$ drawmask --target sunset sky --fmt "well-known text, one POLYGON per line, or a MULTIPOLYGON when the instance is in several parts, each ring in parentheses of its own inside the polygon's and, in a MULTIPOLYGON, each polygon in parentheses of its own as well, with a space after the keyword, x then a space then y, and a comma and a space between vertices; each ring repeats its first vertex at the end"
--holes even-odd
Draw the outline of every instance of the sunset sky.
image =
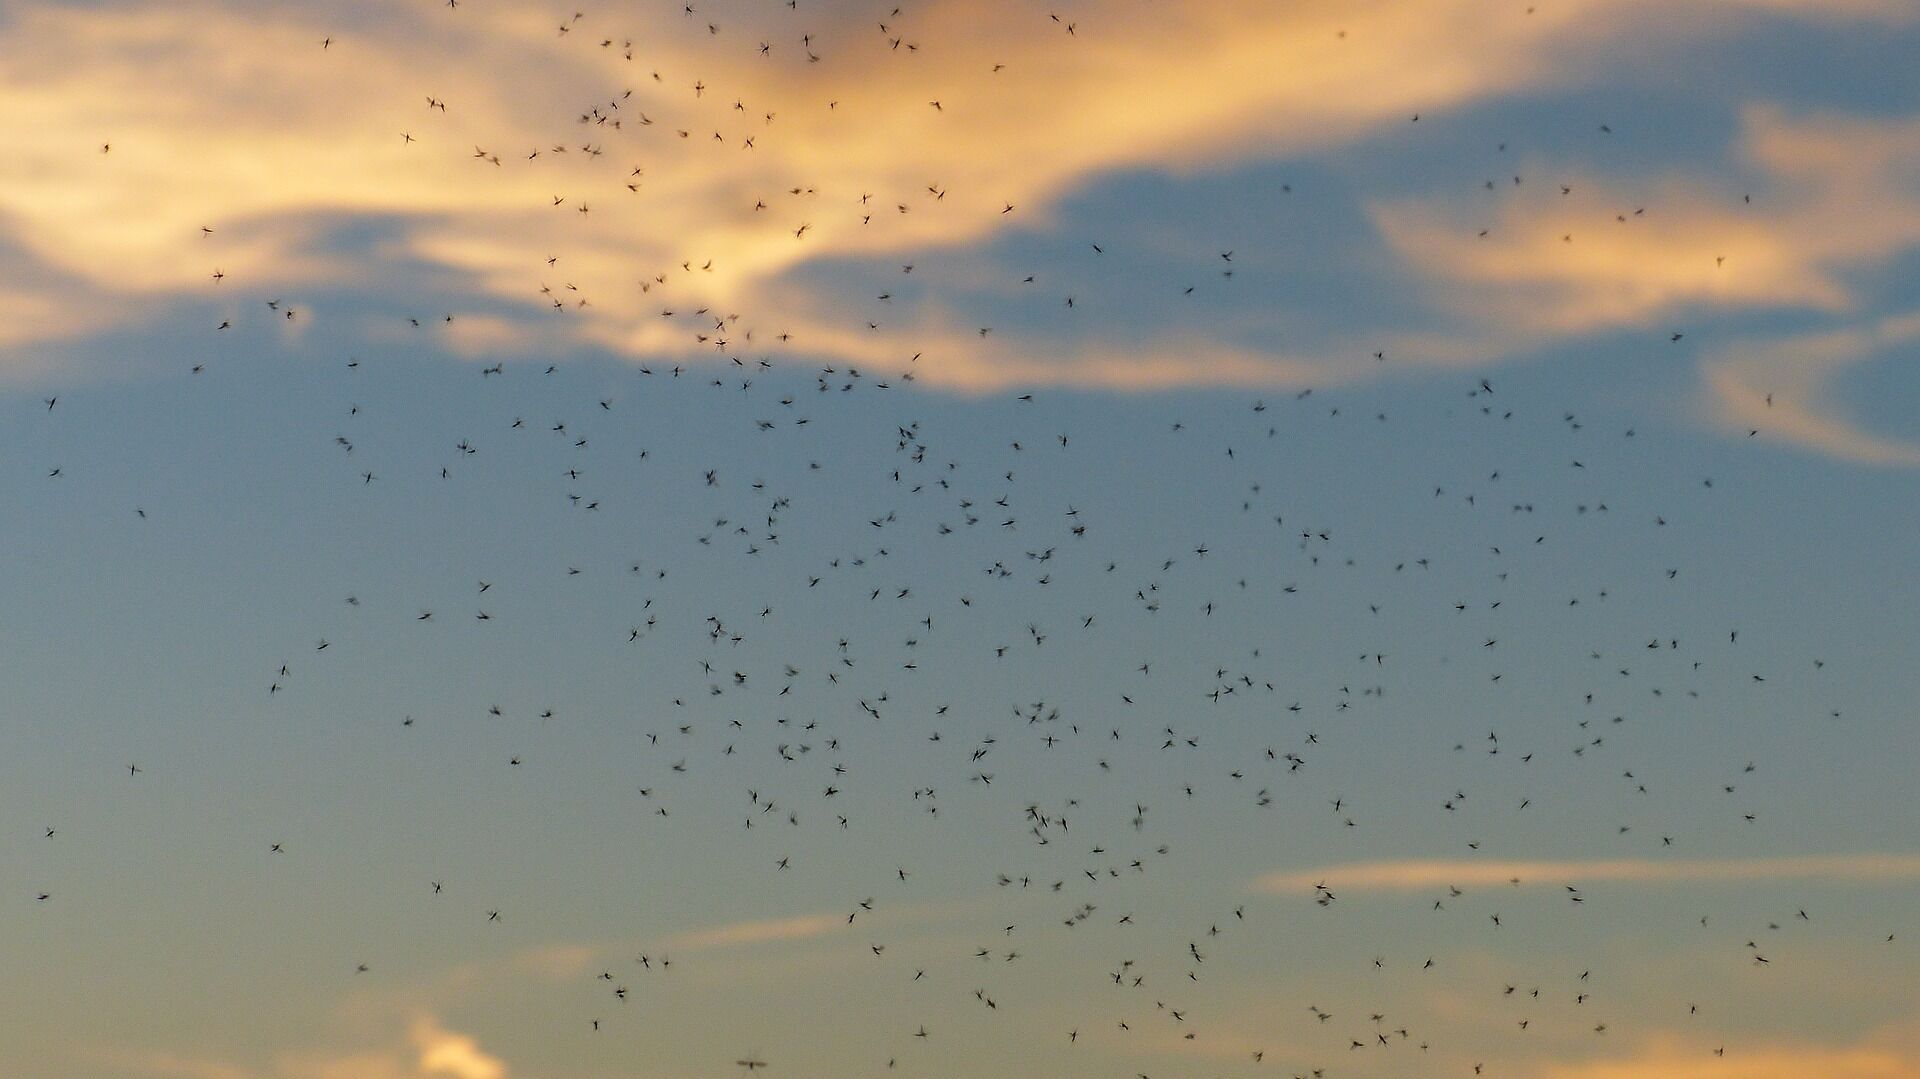
POLYGON ((1920 5, 1910 0, 1513 0, 1016 1, 522 0, 0 0, 0 685, 0 1076, 57 1079, 669 1079, 790 1077, 1904 1079, 1920 1075, 1920 102, 1920 5))

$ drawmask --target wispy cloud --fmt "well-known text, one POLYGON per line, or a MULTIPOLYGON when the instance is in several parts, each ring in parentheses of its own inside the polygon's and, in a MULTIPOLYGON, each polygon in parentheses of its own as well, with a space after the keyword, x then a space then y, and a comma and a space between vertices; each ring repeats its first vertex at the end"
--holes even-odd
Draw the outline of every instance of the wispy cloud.
POLYGON ((668 938, 663 944, 668 948, 691 951, 756 944, 810 939, 838 931, 848 925, 845 916, 807 915, 785 918, 736 922, 682 933, 668 938))
POLYGON ((1920 339, 1920 315, 1910 314, 1880 320, 1867 326, 1767 341, 1750 341, 1714 350, 1702 361, 1701 372, 1709 418, 1732 431, 1812 449, 1842 460, 1874 465, 1920 466, 1920 442, 1877 435, 1858 427, 1831 398, 1828 386, 1843 369, 1872 361, 1884 352, 1920 339))
POLYGON ((1771 307, 1844 313, 1860 301, 1847 274, 1874 267, 1920 245, 1920 185, 1913 180, 1920 157, 1920 118, 1890 120, 1831 115, 1794 116, 1772 107, 1748 109, 1736 148, 1740 160, 1760 173, 1758 185, 1746 191, 1696 173, 1675 173, 1647 181, 1570 173, 1505 198, 1491 217, 1476 207, 1423 201, 1382 204, 1373 213, 1390 246, 1426 273, 1430 289, 1446 308, 1481 313, 1500 324, 1535 334, 1560 335, 1610 328, 1654 325, 1686 312, 1771 307))
POLYGON ((1537 1073, 1544 1079, 1810 1079, 1909 1079, 1920 1074, 1920 1052, 1884 1030, 1858 1044, 1835 1047, 1798 1044, 1769 1044, 1708 1047, 1671 1038, 1653 1041, 1632 1055, 1578 1062, 1540 1064, 1537 1073))
MULTIPOLYGON (((12 239, 46 270, 70 276, 70 289, 9 297, 14 337, 44 338, 93 321, 88 312, 252 289, 428 279, 510 304, 515 319, 558 341, 591 341, 644 357, 711 355, 767 348, 776 333, 825 357, 922 355, 920 382, 966 389, 1045 381, 1144 389, 1188 382, 1296 384, 1300 363, 1194 334, 1131 354, 1132 342, 1077 346, 1064 363, 1013 362, 1059 342, 1010 340, 983 355, 977 340, 929 332, 942 320, 910 309, 857 348, 861 318, 784 311, 774 287, 807 263, 952 248, 1047 223, 1050 209, 1093 177, 1132 167, 1184 171, 1324 150, 1430 113, 1586 76, 1612 40, 1700 35, 1758 9, 1818 18, 1903 18, 1902 4, 1777 1, 1683 5, 1572 0, 1501 18, 1471 0, 1395 0, 1359 8, 1238 1, 1197 5, 1125 4, 1094 12, 1070 34, 1035 11, 1028 25, 990 7, 952 1, 919 6, 878 35, 863 13, 822 14, 808 64, 791 45, 763 57, 730 35, 648 33, 644 58, 627 45, 648 26, 594 13, 571 35, 555 35, 549 9, 536 4, 385 10, 346 27, 263 16, 253 5, 197 0, 150 10, 22 3, 0 48, 0 116, 12 148, 0 167, 0 217, 12 239), (374 251, 335 251, 322 241, 340 218, 377 218, 390 241, 374 251)), ((499 314, 489 326, 453 330, 463 351, 517 338, 499 314)), ((1459 266, 1467 274, 1525 272, 1525 250, 1516 269, 1477 257, 1459 266)), ((1809 281, 1784 270, 1761 293, 1809 281)))
POLYGON ((1771 107, 1747 111, 1737 153, 1760 177, 1755 189, 1743 193, 1698 175, 1676 174, 1638 185, 1619 178, 1574 176, 1508 199, 1494 215, 1422 201, 1375 206, 1374 218, 1388 244, 1422 273, 1429 297, 1489 353, 1515 354, 1554 341, 1625 329, 1664 331, 1734 312, 1769 309, 1811 312, 1848 320, 1845 328, 1828 333, 1715 347, 1701 364, 1707 412, 1716 424, 1859 463, 1920 465, 1920 445, 1862 431, 1830 398, 1825 386, 1837 371, 1911 339, 1917 330, 1911 316, 1862 321, 1872 272, 1920 246, 1920 118, 1881 119, 1830 115, 1795 116, 1771 107))
POLYGON ((422 1015, 412 1023, 407 1044, 367 1049, 309 1049, 281 1054, 263 1065, 251 1066, 228 1060, 153 1050, 99 1050, 90 1054, 94 1066, 112 1068, 121 1073, 175 1079, 509 1079, 511 1073, 505 1062, 481 1049, 475 1037, 446 1029, 435 1017, 422 1015))
POLYGON ((954 925, 977 917, 989 906, 981 896, 968 898, 898 903, 883 903, 836 913, 820 912, 775 918, 736 921, 684 930, 657 940, 628 942, 623 948, 634 946, 683 951, 691 951, 813 939, 850 931, 871 929, 878 927, 918 931, 954 925))
POLYGON ((1793 880, 1873 882, 1920 879, 1920 854, 1860 854, 1740 859, 1515 861, 1405 860, 1346 863, 1304 870, 1268 873, 1255 881, 1256 890, 1273 894, 1309 893, 1321 885, 1339 891, 1411 891, 1450 886, 1526 886, 1613 881, 1663 883, 1793 880))

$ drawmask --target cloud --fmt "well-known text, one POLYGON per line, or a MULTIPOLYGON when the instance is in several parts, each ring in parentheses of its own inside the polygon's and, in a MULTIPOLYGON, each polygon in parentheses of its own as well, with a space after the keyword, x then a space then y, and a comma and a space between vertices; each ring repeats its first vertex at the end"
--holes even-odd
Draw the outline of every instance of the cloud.
POLYGON ((189 1056, 151 1050, 100 1050, 90 1054, 94 1062, 126 1073, 175 1079, 510 1079, 508 1065, 482 1050, 473 1037, 448 1030, 430 1015, 416 1018, 408 1035, 412 1050, 398 1046, 360 1050, 311 1049, 279 1054, 270 1063, 256 1067, 219 1059, 189 1056))
POLYGON ((1440 310, 1451 313, 1462 338, 1509 355, 1550 342, 1618 329, 1672 328, 1723 313, 1767 309, 1809 312, 1849 321, 1840 331, 1714 348, 1701 363, 1707 411, 1713 422, 1851 461, 1883 465, 1920 465, 1920 446, 1862 431, 1834 406, 1823 388, 1837 371, 1912 339, 1917 327, 1911 315, 1861 322, 1871 298, 1871 272, 1920 247, 1920 118, 1866 118, 1824 114, 1795 116, 1767 106, 1746 111, 1737 154, 1760 175, 1754 191, 1743 194, 1701 177, 1670 175, 1642 185, 1575 175, 1509 198, 1491 217, 1428 202, 1399 202, 1374 206, 1373 218, 1390 247, 1424 275, 1426 293, 1440 310))
POLYGON ((1457 215, 1423 202, 1376 206, 1373 217, 1389 245, 1428 277, 1429 291, 1445 308, 1482 314, 1506 329, 1542 339, 1626 326, 1646 326, 1694 307, 1744 308, 1787 307, 1840 311, 1853 301, 1829 263, 1856 251, 1815 250, 1770 211, 1757 210, 1724 193, 1709 195, 1701 183, 1668 181, 1632 196, 1601 180, 1572 176, 1563 181, 1575 194, 1563 197, 1557 188, 1505 203, 1494 218, 1475 228, 1453 220, 1457 215))
MULTIPOLYGON (((1049 209, 1096 176, 1138 167, 1180 172, 1319 151, 1441 111, 1599 71, 1608 41, 1696 36, 1760 10, 1823 18, 1902 18, 1901 4, 1752 1, 1736 5, 1573 0, 1502 15, 1473 0, 1394 0, 1358 8, 1236 0, 1197 5, 1111 4, 1073 25, 956 0, 914 7, 878 31, 863 8, 821 12, 805 50, 752 14, 720 14, 721 34, 677 17, 661 23, 595 12, 557 35, 551 10, 532 3, 363 10, 359 24, 263 15, 255 5, 196 0, 158 8, 20 3, 0 51, 0 114, 11 148, 0 168, 0 222, 40 267, 74 279, 71 304, 30 297, 15 335, 55 335, 100 298, 146 302, 268 288, 406 286, 482 294, 513 309, 453 330, 453 345, 468 354, 520 346, 533 333, 654 358, 754 353, 788 332, 795 348, 838 358, 862 320, 843 311, 800 320, 776 302, 796 269, 829 258, 871 258, 956 249, 1014 230, 1049 227, 1049 209), (330 242, 343 221, 375 220, 384 239, 357 246, 330 242)), ((923 353, 921 382, 975 390, 1032 380, 1144 390, 1184 382, 1295 385, 1298 362, 1193 334, 1132 355, 1133 342, 1071 343, 1066 363, 1016 362, 1062 343, 1009 337, 997 351, 960 336, 920 339, 940 318, 908 318, 881 338, 890 355, 923 353)), ((1468 272, 1508 273, 1498 258, 1468 272)), ((1782 269, 1773 285, 1807 284, 1782 269)))
POLYGON ((1670 1037, 1652 1040, 1630 1056, 1566 1063, 1542 1063, 1535 1072, 1542 1079, 1804 1079, 1816 1076, 1822 1079, 1909 1079, 1920 1074, 1920 1045, 1914 1037, 1914 1023, 1885 1025, 1852 1045, 1830 1046, 1783 1043, 1707 1047, 1670 1037))
POLYGON ((1449 886, 1566 884, 1605 881, 1665 883, 1791 880, 1869 882, 1920 879, 1920 855, 1863 854, 1737 859, 1673 860, 1626 859, 1582 861, 1486 861, 1414 860, 1347 863, 1306 870, 1269 873, 1255 880, 1254 889, 1271 894, 1309 893, 1322 884, 1337 891, 1410 891, 1449 886))
MULTIPOLYGON (((1503 200, 1492 218, 1472 209, 1423 201, 1378 204, 1372 214, 1391 248, 1427 274, 1435 298, 1454 311, 1487 311, 1500 323, 1547 336, 1651 324, 1695 310, 1772 307, 1844 313, 1860 301, 1846 274, 1879 265, 1920 245, 1920 118, 1874 119, 1825 114, 1792 116, 1776 108, 1755 106, 1744 113, 1736 155, 1761 174, 1757 188, 1743 193, 1720 180, 1677 174, 1639 183, 1570 174, 1553 183, 1536 183, 1503 200)), ((1536 177, 1547 169, 1522 167, 1536 177)))
POLYGON ((1920 313, 1885 318, 1864 327, 1738 344, 1715 350, 1700 365, 1709 417, 1726 428, 1769 440, 1802 446, 1844 460, 1873 465, 1920 466, 1920 443, 1875 435, 1859 428, 1830 400, 1825 388, 1841 370, 1869 361, 1885 351, 1920 339, 1920 313))
POLYGON ((809 915, 786 918, 737 922, 683 933, 669 938, 665 943, 668 948, 690 951, 755 944, 809 939, 837 931, 848 923, 844 916, 809 915))
MULTIPOLYGON (((1039 341, 1010 335, 984 334, 954 325, 951 320, 924 321, 909 329, 856 330, 818 321, 801 320, 797 327, 813 349, 881 381, 895 379, 972 395, 1035 385, 1142 392, 1185 386, 1299 388, 1353 378, 1325 360, 1263 351, 1217 341, 1200 334, 1155 333, 1130 341, 1075 339, 1039 341)), ((646 356, 652 348, 672 352, 670 334, 647 326, 636 336, 600 338, 610 346, 646 356)), ((1357 344, 1346 351, 1358 355, 1357 344)))
POLYGON ((412 1026, 411 1037, 419 1052, 418 1069, 427 1076, 448 1076, 454 1079, 506 1079, 509 1071, 503 1062, 481 1050, 473 1038, 446 1030, 430 1017, 422 1017, 412 1026))

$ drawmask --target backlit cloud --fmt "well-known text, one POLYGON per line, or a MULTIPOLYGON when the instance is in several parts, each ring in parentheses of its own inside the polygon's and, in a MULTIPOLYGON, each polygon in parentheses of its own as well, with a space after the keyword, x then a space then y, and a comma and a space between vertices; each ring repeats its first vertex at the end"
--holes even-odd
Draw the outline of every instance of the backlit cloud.
POLYGON ((1920 443, 1875 435, 1852 423, 1830 399, 1828 385, 1839 372, 1920 340, 1920 314, 1882 319, 1865 327, 1803 335, 1772 341, 1753 341, 1716 350, 1701 364, 1710 417, 1735 432, 1811 448, 1837 458, 1864 464, 1920 466, 1920 443))
POLYGON ((846 924, 846 918, 823 915, 811 915, 731 923, 677 935, 666 942, 668 947, 691 951, 753 944, 810 939, 836 931, 846 924))
MULTIPOLYGON (((896 257, 973 245, 1010 230, 1050 228, 1049 211, 1093 177, 1135 167, 1183 172, 1325 150, 1439 111, 1584 76, 1610 41, 1698 36, 1758 10, 1825 18, 1902 18, 1901 4, 1567 2, 1502 12, 1468 0, 1409 0, 1371 5, 1224 3, 1109 5, 1072 24, 965 3, 926 4, 880 29, 854 5, 808 16, 718 7, 713 35, 665 3, 649 11, 591 12, 556 31, 554 12, 538 4, 372 9, 336 21, 200 0, 161 8, 17 3, 0 56, 0 114, 13 150, 0 165, 0 228, 69 289, 9 296, 14 340, 42 339, 107 318, 158 317, 170 300, 266 289, 399 283, 488 297, 514 313, 454 334, 467 352, 540 338, 598 344, 645 358, 762 354, 784 332, 793 347, 845 362, 876 353, 900 370, 917 353, 919 382, 967 389, 1040 381, 1146 390, 1185 382, 1297 385, 1300 362, 1190 333, 1147 345, 1006 338, 987 350, 928 310, 906 311, 855 346, 865 319, 785 311, 773 288, 800 266, 828 258, 896 257), (378 238, 344 244, 334 232, 347 220, 374 221, 378 238)), ((1837 286, 1755 233, 1730 236, 1741 284, 1724 286, 1684 259, 1631 283, 1638 247, 1592 240, 1589 269, 1565 276, 1526 228, 1485 254, 1456 251, 1403 215, 1388 234, 1461 277, 1510 284, 1536 273, 1549 291, 1578 289, 1565 318, 1576 324, 1714 290, 1753 301, 1838 302, 1837 286)))
POLYGON ((508 1071, 503 1062, 481 1050, 472 1037, 447 1030, 431 1017, 424 1017, 415 1022, 410 1035, 419 1053, 418 1068, 427 1076, 446 1076, 452 1079, 506 1079, 508 1071))
MULTIPOLYGON (((1747 112, 1738 152, 1763 182, 1745 193, 1700 176, 1672 175, 1633 187, 1620 180, 1570 176, 1511 198, 1490 215, 1415 201, 1375 207, 1375 219, 1388 243, 1422 272, 1429 295, 1491 353, 1515 353, 1563 338, 1621 329, 1671 330, 1728 312, 1782 308, 1857 320, 1872 291, 1869 274, 1920 246, 1920 119, 1869 119, 1827 115, 1793 116, 1768 107, 1747 112)), ((1862 431, 1832 404, 1824 385, 1835 372, 1910 339, 1913 320, 1893 317, 1828 333, 1715 347, 1701 366, 1711 417, 1719 423, 1858 463, 1920 464, 1920 447, 1862 431)))
POLYGON ((1545 1079, 1804 1079, 1815 1076, 1825 1079, 1909 1079, 1920 1072, 1920 1058, 1910 1032, 1889 1026, 1852 1045, 1828 1046, 1777 1043, 1707 1047, 1671 1038, 1653 1041, 1632 1055, 1579 1062, 1543 1063, 1538 1074, 1545 1079))
POLYGON ((1669 860, 1629 859, 1578 861, 1489 861, 1413 860, 1346 863, 1305 870, 1269 873, 1257 879, 1255 889, 1272 894, 1310 893, 1322 884, 1335 891, 1412 891, 1451 886, 1528 886, 1575 884, 1608 881, 1667 883, 1790 880, 1866 882, 1920 879, 1920 855, 1888 854, 1860 854, 1769 858, 1669 860))
POLYGON ((482 1050, 474 1037, 448 1030, 430 1015, 416 1019, 409 1033, 410 1048, 397 1047, 347 1050, 311 1049, 281 1054, 263 1066, 254 1067, 223 1060, 151 1050, 104 1050, 91 1053, 94 1066, 114 1068, 117 1073, 173 1079, 507 1079, 512 1074, 504 1062, 482 1050))

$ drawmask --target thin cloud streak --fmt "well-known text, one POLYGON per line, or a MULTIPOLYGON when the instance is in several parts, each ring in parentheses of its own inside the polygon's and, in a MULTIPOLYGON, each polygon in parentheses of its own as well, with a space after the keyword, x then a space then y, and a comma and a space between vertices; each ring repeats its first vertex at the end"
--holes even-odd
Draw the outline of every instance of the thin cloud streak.
POLYGON ((1807 448, 1841 460, 1865 465, 1920 467, 1920 443, 1876 435, 1857 426, 1831 398, 1826 389, 1842 370, 1869 362, 1879 354, 1920 340, 1920 313, 1883 319, 1869 326, 1767 341, 1748 342, 1713 351, 1700 365, 1707 419, 1734 433, 1807 448))
POLYGON ((1666 883, 1796 880, 1867 882, 1920 879, 1920 855, 1888 854, 1856 854, 1766 858, 1685 860, 1620 859, 1616 860, 1475 862, 1444 860, 1415 860, 1344 863, 1302 871, 1268 873, 1255 881, 1255 890, 1276 895, 1312 893, 1319 885, 1338 891, 1415 891, 1438 887, 1472 885, 1510 885, 1527 886, 1606 881, 1666 883))
POLYGON ((837 931, 846 925, 846 918, 826 915, 811 915, 786 918, 738 922, 675 935, 663 942, 666 948, 691 951, 755 944, 811 939, 837 931))
POLYGON ((1666 1043, 1652 1047, 1631 1058, 1546 1064, 1539 1074, 1545 1079, 1810 1079, 1911 1079, 1920 1072, 1920 1057, 1897 1048, 1868 1046, 1835 1048, 1792 1046, 1729 1049, 1724 1057, 1702 1047, 1666 1043))

